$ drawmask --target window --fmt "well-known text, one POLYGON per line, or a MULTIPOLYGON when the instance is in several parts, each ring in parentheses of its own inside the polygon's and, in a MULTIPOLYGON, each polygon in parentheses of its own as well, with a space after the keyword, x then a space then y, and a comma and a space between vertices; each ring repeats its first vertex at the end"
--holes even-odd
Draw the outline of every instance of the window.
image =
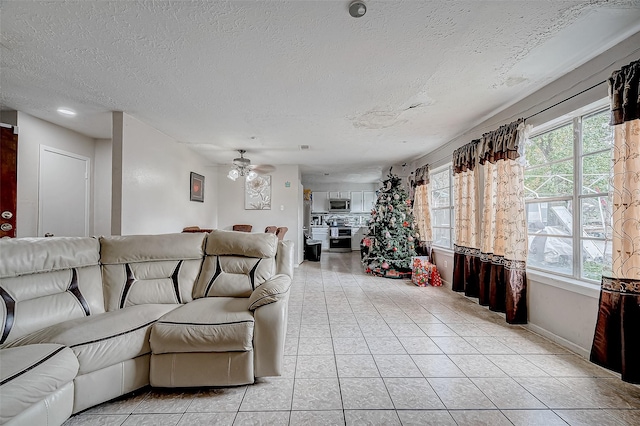
POLYGON ((588 112, 580 111, 534 131, 525 149, 526 166, 525 171, 525 195, 529 240, 528 267, 565 275, 579 279, 599 281, 601 277, 603 266, 611 257, 606 253, 607 225, 610 221, 611 213, 608 196, 608 187, 611 168, 611 149, 613 145, 613 133, 609 123, 609 109, 592 110, 588 112))
POLYGON ((452 248, 454 215, 453 204, 453 193, 452 189, 453 181, 452 166, 448 165, 444 168, 438 169, 430 173, 431 209, 433 240, 433 245, 446 248, 452 248))

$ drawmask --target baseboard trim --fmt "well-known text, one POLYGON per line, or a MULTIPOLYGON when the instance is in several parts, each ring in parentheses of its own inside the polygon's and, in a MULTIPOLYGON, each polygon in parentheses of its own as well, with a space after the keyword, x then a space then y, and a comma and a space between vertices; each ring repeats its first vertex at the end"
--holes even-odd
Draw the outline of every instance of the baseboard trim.
POLYGON ((524 327, 535 333, 540 335, 564 347, 588 360, 590 356, 590 350, 581 347, 572 342, 553 333, 541 327, 531 323, 527 323, 524 327))

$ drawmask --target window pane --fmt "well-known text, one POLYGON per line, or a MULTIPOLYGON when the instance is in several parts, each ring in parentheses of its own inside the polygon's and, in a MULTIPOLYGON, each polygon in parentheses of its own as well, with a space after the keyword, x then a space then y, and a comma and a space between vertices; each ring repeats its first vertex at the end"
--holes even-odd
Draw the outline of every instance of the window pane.
POLYGON ((447 188, 432 191, 432 203, 434 208, 441 207, 450 207, 450 187, 445 187, 447 188))
POLYGON ((433 228, 433 240, 434 238, 433 244, 437 246, 446 247, 451 247, 450 229, 446 228, 433 228))
POLYGON ((608 197, 595 197, 593 198, 585 198, 581 200, 581 222, 582 236, 585 236, 597 238, 608 238, 606 225, 610 223, 611 219, 611 210, 608 197))
POLYGON ((434 209, 432 213, 433 226, 450 227, 450 209, 434 209))
POLYGON ((610 148, 613 146, 613 129, 609 124, 610 112, 607 110, 585 118, 583 121, 582 130, 583 135, 582 148, 583 154, 610 148))
POLYGON ((598 154, 587 155, 582 158, 583 176, 583 182, 582 193, 585 194, 604 193, 608 192, 609 179, 612 168, 612 162, 611 151, 606 151, 598 154))
POLYGON ((527 261, 529 266, 536 267, 552 272, 557 272, 570 275, 572 274, 573 254, 573 243, 571 237, 555 237, 537 236, 534 234, 529 234, 529 252, 527 261))
POLYGON ((581 250, 582 260, 581 277, 583 278, 600 281, 602 274, 604 265, 611 262, 611 244, 605 244, 605 241, 600 241, 582 240, 582 245, 581 250))
POLYGON ((526 146, 525 155, 528 166, 539 165, 558 160, 573 157, 573 135, 572 124, 567 125, 535 137, 529 140, 526 146))
POLYGON ((573 195, 573 183, 574 179, 573 172, 573 161, 569 160, 563 162, 525 170, 524 187, 525 185, 525 199, 561 196, 573 195))
POLYGON ((451 168, 447 168, 447 169, 437 173, 432 174, 430 177, 430 184, 432 189, 449 188, 450 184, 449 176, 451 172, 451 168))
POLYGON ((572 236, 572 202, 569 200, 537 203, 526 203, 526 209, 529 235, 536 234, 565 235, 572 236))

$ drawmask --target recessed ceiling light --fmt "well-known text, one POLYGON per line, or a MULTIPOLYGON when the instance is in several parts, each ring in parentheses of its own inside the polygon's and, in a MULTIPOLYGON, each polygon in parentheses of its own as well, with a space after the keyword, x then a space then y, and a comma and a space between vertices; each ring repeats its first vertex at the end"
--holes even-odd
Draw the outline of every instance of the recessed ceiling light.
POLYGON ((57 111, 59 114, 70 117, 76 116, 77 114, 76 112, 70 109, 66 108, 58 108, 57 111))

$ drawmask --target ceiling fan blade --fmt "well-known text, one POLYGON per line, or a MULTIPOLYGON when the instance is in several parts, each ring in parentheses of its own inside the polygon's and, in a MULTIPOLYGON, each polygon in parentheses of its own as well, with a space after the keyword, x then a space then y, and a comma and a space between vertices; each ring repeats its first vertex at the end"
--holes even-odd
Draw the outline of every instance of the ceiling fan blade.
POLYGON ((251 168, 256 172, 260 174, 273 173, 276 169, 276 167, 272 165, 267 164, 264 164, 260 165, 252 165, 251 168))

